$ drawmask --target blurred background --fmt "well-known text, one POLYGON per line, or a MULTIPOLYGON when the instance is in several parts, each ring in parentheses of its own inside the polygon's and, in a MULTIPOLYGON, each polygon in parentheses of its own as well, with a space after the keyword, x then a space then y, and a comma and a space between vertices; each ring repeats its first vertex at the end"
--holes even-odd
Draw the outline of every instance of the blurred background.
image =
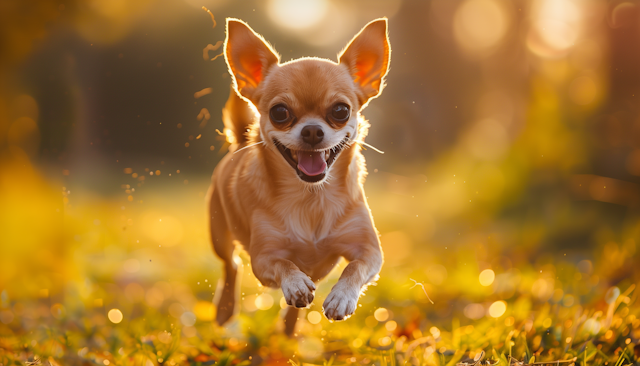
MULTIPOLYGON (((385 91, 363 113, 372 125, 367 142, 386 153, 364 151, 370 173, 365 187, 387 259, 379 282, 362 300, 364 308, 354 317, 373 330, 379 321, 390 334, 418 337, 433 324, 472 323, 480 318, 505 318, 523 306, 519 320, 529 319, 528 310, 552 305, 569 313, 582 306, 606 306, 606 291, 617 295, 639 280, 637 247, 640 233, 640 2, 623 0, 474 0, 388 1, 280 0, 235 2, 228 0, 3 0, 0 11, 0 335, 28 334, 44 322, 72 322, 89 315, 93 324, 114 326, 152 314, 182 327, 183 336, 204 338, 215 310, 210 303, 221 269, 209 245, 204 200, 212 171, 228 147, 218 130, 222 130, 221 110, 228 95, 230 80, 221 52, 225 17, 241 18, 274 45, 284 61, 310 55, 332 59, 369 20, 387 16, 393 57, 385 91), (431 304, 420 287, 413 287, 412 279, 422 283, 435 304, 431 304), (387 311, 374 316, 376 307, 387 311)), ((280 307, 280 291, 261 288, 248 269, 243 280, 243 316, 271 315, 270 325, 280 307)), ((347 337, 349 323, 329 324, 319 313, 321 304, 344 265, 321 284, 314 306, 300 324, 309 333, 332 328, 354 348, 363 345, 358 332, 347 337)), ((248 334, 240 321, 227 330, 236 343, 248 334)))

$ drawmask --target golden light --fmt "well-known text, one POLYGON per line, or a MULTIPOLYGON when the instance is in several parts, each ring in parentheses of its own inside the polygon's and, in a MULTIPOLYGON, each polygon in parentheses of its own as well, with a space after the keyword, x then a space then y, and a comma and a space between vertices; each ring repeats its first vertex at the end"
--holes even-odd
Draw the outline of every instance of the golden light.
POLYGON ((599 333, 601 329, 601 323, 595 319, 594 318, 590 318, 584 323, 583 328, 585 330, 595 335, 599 333))
POLYGON ((164 301, 164 296, 163 292, 159 289, 155 287, 153 287, 147 291, 145 295, 145 300, 147 304, 151 307, 156 308, 160 307, 164 301))
POLYGON ((307 0, 303 1, 295 0, 270 0, 267 6, 267 12, 272 21, 285 28, 299 30, 313 27, 320 22, 327 12, 327 4, 325 0, 307 0))
POLYGON ((182 222, 173 216, 163 215, 153 211, 148 211, 142 219, 142 227, 146 236, 153 240, 164 247, 168 247, 176 245, 180 243, 183 237, 184 231, 182 222))
POLYGON ((554 292, 554 281, 546 279, 541 279, 536 280, 532 285, 532 289, 531 290, 533 295, 539 299, 543 301, 550 299, 554 292))
POLYGON ((619 288, 615 286, 610 288, 609 288, 605 295, 605 300, 607 304, 612 304, 617 300, 621 293, 619 288))
POLYGON ((323 342, 319 339, 314 337, 306 337, 298 342, 298 350, 299 354, 302 358, 307 359, 313 360, 321 356, 324 351, 324 346, 323 342))
POLYGON ((494 318, 498 318, 502 316, 506 312, 507 306, 505 302, 503 301, 495 301, 489 308, 489 315, 494 318))
POLYGON ((194 307, 194 312, 197 318, 203 321, 212 321, 214 317, 215 308, 211 302, 207 301, 198 301, 194 307))
POLYGON ((380 322, 382 322, 386 321, 389 317, 389 313, 387 309, 385 308, 379 308, 375 310, 374 315, 375 319, 380 322))
POLYGON ((494 271, 490 269, 486 269, 481 272, 479 276, 479 281, 482 286, 489 286, 493 283, 495 279, 495 275, 494 271))
POLYGON ((171 342, 172 338, 171 334, 166 331, 165 331, 158 333, 158 340, 163 343, 166 344, 172 343, 171 342))
POLYGON ((569 96, 571 100, 575 103, 579 105, 587 105, 591 104, 596 100, 598 93, 598 87, 596 83, 593 78, 585 75, 584 76, 580 76, 573 80, 569 86, 569 96))
POLYGON ((374 328, 378 323, 377 319, 373 316, 369 316, 365 318, 365 324, 370 328, 374 328))
POLYGON ((576 2, 572 0, 541 0, 534 9, 534 24, 529 33, 527 43, 530 50, 540 56, 550 58, 555 58, 565 56, 567 50, 573 46, 578 39, 581 31, 581 27, 580 20, 582 16, 581 11, 576 2))
POLYGON ((453 28, 455 38, 459 45, 467 51, 474 53, 489 50, 497 46, 504 36, 509 26, 509 21, 506 10, 503 3, 493 0, 465 0, 458 8, 454 16, 453 28))
POLYGON ((126 272, 131 273, 135 273, 139 271, 140 267, 140 263, 137 259, 133 258, 129 258, 131 259, 127 259, 123 264, 123 267, 126 272))
POLYGON ((485 309, 483 305, 477 303, 473 303, 468 305, 464 308, 463 312, 466 317, 470 319, 475 320, 482 318, 485 314, 485 309))
POLYGON ((50 309, 50 311, 54 318, 59 319, 63 319, 66 314, 66 310, 64 306, 61 304, 57 303, 53 305, 52 305, 50 309))
POLYGON ((268 293, 264 293, 256 297, 255 301, 255 305, 257 309, 262 310, 266 310, 270 309, 273 305, 274 304, 274 300, 272 296, 268 293))
MULTIPOLYGON (((226 141, 230 144, 234 144, 236 141, 235 137, 232 130, 225 128, 224 131, 223 131, 226 137, 226 141)), ((186 143, 185 146, 188 147, 190 143, 186 143)))
POLYGON ((116 324, 120 323, 123 319, 123 315, 121 311, 118 309, 114 309, 116 308, 112 309, 108 312, 108 318, 112 323, 116 324))
POLYGON ((437 327, 431 327, 429 331, 430 331, 431 335, 436 339, 440 337, 441 332, 440 331, 437 327))
POLYGON ((633 24, 636 11, 637 11, 637 6, 630 2, 624 2, 617 5, 612 12, 611 15, 610 25, 614 28, 618 28, 628 26, 633 24))
POLYGON ((385 263, 389 265, 401 265, 410 253, 412 245, 411 239, 405 232, 399 231, 395 231, 393 232, 382 234, 381 240, 382 246, 385 253, 385 263))
POLYGON ((197 335, 197 331, 195 327, 191 326, 184 326, 182 330, 182 334, 187 338, 191 338, 196 336, 197 335))
POLYGON ((474 182, 476 182, 476 192, 477 190, 476 198, 485 201, 490 201, 499 197, 503 191, 505 184, 505 178, 500 168, 493 164, 487 163, 476 168, 471 177, 474 182))
POLYGON ((185 312, 180 316, 180 320, 182 324, 188 327, 189 327, 193 326, 196 322, 196 316, 194 313, 190 312, 185 312))
POLYGON ((322 318, 321 314, 317 311, 312 311, 307 314, 307 318, 310 323, 316 325, 314 324, 319 324, 322 318))
POLYGON ((496 160, 503 156, 507 149, 509 144, 509 140, 507 132, 504 126, 500 123, 492 119, 482 119, 474 124, 467 133, 465 137, 465 144, 469 152, 475 157, 482 160, 496 160))
POLYGON ((574 296, 570 295, 566 295, 563 300, 563 305, 567 307, 571 307, 574 304, 575 300, 574 296))
POLYGON ((392 332, 393 331, 397 328, 397 322, 396 322, 392 320, 385 323, 385 327, 388 331, 392 332))
POLYGON ((258 309, 256 305, 257 296, 255 295, 247 295, 242 298, 242 304, 244 309, 248 312, 253 312, 257 310, 258 309))
POLYGON ((124 292, 127 299, 131 302, 135 303, 140 302, 144 300, 144 288, 139 284, 135 282, 132 282, 125 287, 124 292))
POLYGON ((605 51, 602 40, 597 38, 592 39, 584 39, 579 42, 573 47, 569 56, 572 66, 579 70, 589 72, 594 72, 603 62, 605 51))
POLYGON ((427 268, 426 273, 428 279, 432 284, 436 285, 440 285, 448 278, 448 273, 445 267, 439 264, 432 264, 427 268))

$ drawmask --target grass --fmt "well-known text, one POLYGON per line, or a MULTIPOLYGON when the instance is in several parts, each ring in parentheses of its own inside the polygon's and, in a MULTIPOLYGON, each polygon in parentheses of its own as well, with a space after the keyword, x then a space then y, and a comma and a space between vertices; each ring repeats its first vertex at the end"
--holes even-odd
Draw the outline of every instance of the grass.
POLYGON ((57 312, 46 298, 34 303, 36 311, 43 311, 38 320, 25 319, 22 325, 2 329, 0 361, 3 365, 43 364, 60 365, 168 365, 185 364, 196 365, 303 364, 326 365, 359 364, 394 365, 437 365, 441 366, 513 364, 624 365, 636 363, 639 346, 634 345, 640 332, 635 299, 630 288, 602 310, 565 307, 559 304, 544 304, 536 310, 519 314, 518 308, 532 305, 521 297, 506 308, 515 308, 499 318, 488 317, 463 325, 458 317, 449 318, 450 324, 437 327, 418 312, 430 310, 409 306, 417 317, 410 319, 404 307, 390 306, 384 311, 377 311, 380 292, 375 288, 367 295, 372 301, 362 306, 354 317, 345 322, 332 324, 323 319, 318 325, 302 319, 297 337, 288 340, 278 329, 280 306, 241 314, 228 329, 215 327, 208 319, 186 328, 163 307, 152 309, 140 302, 127 310, 127 318, 117 325, 109 320, 104 307, 83 308, 78 304, 72 305, 73 299, 57 312))
MULTIPOLYGON (((409 214, 398 219, 398 205, 390 202, 381 187, 385 177, 373 175, 367 187, 387 258, 379 281, 362 296, 356 314, 346 321, 331 323, 322 316, 320 306, 344 267, 344 262, 320 283, 314 305, 301 313, 295 338, 288 338, 282 334, 282 297, 279 290, 262 288, 245 264, 242 285, 241 313, 224 329, 212 323, 216 308, 211 303, 221 268, 209 246, 202 199, 207 185, 207 179, 174 180, 155 176, 143 184, 123 183, 118 193, 106 196, 66 187, 62 199, 45 200, 47 189, 31 191, 42 212, 52 212, 54 219, 41 221, 38 231, 17 224, 12 230, 19 245, 6 246, 0 274, 0 365, 299 365, 430 365, 441 366, 561 364, 569 366, 619 366, 639 363, 640 313, 636 289, 638 257, 633 239, 613 241, 608 239, 587 249, 559 249, 549 254, 534 253, 535 246, 514 247, 507 231, 477 227, 464 229, 452 222, 441 224, 441 230, 462 233, 452 239, 426 235, 424 221, 407 219, 415 215, 425 215, 420 205, 404 205, 409 214)), ((29 203, 22 201, 10 207, 18 217, 29 203)))

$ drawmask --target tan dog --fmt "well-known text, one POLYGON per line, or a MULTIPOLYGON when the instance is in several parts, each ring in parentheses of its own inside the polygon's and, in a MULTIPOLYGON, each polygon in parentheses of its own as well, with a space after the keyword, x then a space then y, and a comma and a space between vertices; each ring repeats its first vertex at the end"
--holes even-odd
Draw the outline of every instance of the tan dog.
MULTIPOLYGON (((317 58, 303 58, 280 65, 278 53, 245 23, 236 19, 228 19, 225 58, 233 78, 234 87, 223 112, 226 133, 232 145, 229 152, 216 167, 208 194, 212 240, 215 252, 224 261, 225 277, 217 289, 217 323, 224 324, 233 314, 237 306, 238 267, 234 255, 234 240, 239 241, 250 256, 253 273, 264 286, 281 288, 287 304, 300 308, 308 307, 314 299, 315 283, 326 276, 343 256, 349 263, 323 304, 324 313, 329 320, 344 320, 354 313, 360 295, 367 284, 377 279, 383 260, 378 236, 365 197, 363 186, 366 170, 360 148, 369 126, 359 113, 370 100, 380 94, 389 65, 390 53, 386 18, 373 21, 363 28, 339 56, 339 63, 317 58)), ((290 309, 286 317, 288 334, 292 332, 297 312, 290 309)))

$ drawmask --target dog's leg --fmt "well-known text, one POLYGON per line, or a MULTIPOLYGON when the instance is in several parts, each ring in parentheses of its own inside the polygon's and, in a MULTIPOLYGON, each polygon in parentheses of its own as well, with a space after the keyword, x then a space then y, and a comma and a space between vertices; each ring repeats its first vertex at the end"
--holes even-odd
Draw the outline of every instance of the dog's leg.
POLYGON ((300 311, 300 309, 292 307, 288 307, 286 310, 286 313, 283 320, 285 328, 284 331, 286 335, 290 337, 294 334, 295 328, 298 318, 300 311))
MULTIPOLYGON (((252 267, 257 279, 265 286, 272 287, 281 287, 284 297, 288 305, 300 308, 304 308, 311 304, 314 298, 314 294, 316 287, 312 280, 304 273, 291 261, 283 258, 285 255, 277 257, 278 251, 271 250, 269 255, 265 252, 259 253, 251 253, 252 267)), ((252 243, 252 249, 255 247, 252 243)))
POLYGON ((350 262, 343 272, 340 278, 327 297, 323 305, 325 316, 330 320, 343 320, 347 318, 355 312, 359 296, 364 286, 376 279, 382 264, 382 254, 378 245, 351 251, 344 256, 350 262))
POLYGON ((210 228, 213 247, 216 254, 221 258, 224 263, 224 277, 219 280, 216 290, 214 301, 217 307, 216 321, 220 325, 225 324, 237 310, 236 300, 239 289, 236 288, 241 276, 237 264, 234 259, 234 253, 235 247, 231 238, 218 196, 213 191, 210 200, 210 228))

